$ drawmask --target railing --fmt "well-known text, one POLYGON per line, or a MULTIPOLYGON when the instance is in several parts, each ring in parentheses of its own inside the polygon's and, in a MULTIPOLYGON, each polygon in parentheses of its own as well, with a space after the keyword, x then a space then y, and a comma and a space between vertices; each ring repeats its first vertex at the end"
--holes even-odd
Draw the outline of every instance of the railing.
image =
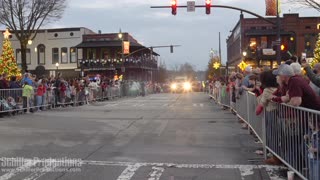
POLYGON ((232 94, 225 91, 225 88, 221 88, 218 95, 212 95, 211 97, 220 104, 226 107, 230 107, 237 115, 241 119, 247 124, 249 129, 259 138, 263 145, 265 157, 267 150, 283 162, 288 167, 304 180, 320 180, 320 112, 309 109, 298 107, 293 107, 285 104, 281 104, 270 102, 275 108, 268 111, 266 109, 262 115, 258 116, 255 111, 258 104, 258 100, 254 94, 250 92, 244 91, 236 99, 235 107, 232 106, 231 97, 232 94))
POLYGON ((77 89, 72 89, 67 88, 66 92, 62 92, 54 88, 48 88, 46 92, 41 96, 37 96, 37 88, 32 92, 30 97, 23 97, 23 88, 15 89, 0 89, 0 114, 7 113, 11 115, 14 114, 20 114, 24 112, 31 112, 44 110, 59 107, 72 106, 76 106, 93 103, 99 101, 110 100, 127 96, 128 97, 134 97, 153 93, 153 86, 149 85, 145 85, 143 88, 140 83, 136 82, 130 83, 124 83, 117 86, 102 88, 101 86, 93 87, 85 87, 77 89))

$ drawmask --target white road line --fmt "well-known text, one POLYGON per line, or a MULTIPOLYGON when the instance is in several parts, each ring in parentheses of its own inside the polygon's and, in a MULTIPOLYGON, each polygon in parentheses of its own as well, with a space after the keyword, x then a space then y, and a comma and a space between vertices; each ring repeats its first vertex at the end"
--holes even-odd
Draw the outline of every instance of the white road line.
MULTIPOLYGON (((35 165, 39 162, 41 161, 33 160, 26 160, 26 163, 25 163, 21 166, 1 176, 0 175, 0 180, 7 180, 13 177, 17 174, 23 172, 27 172, 27 170, 31 167, 35 165)), ((18 160, 17 162, 19 162, 18 160)))
MULTIPOLYGON (((24 180, 36 180, 40 178, 42 176, 49 172, 53 172, 51 171, 57 166, 55 165, 48 165, 40 169, 39 170, 39 171, 31 173, 31 174, 23 179, 24 180)), ((55 162, 54 164, 56 164, 55 162)))
POLYGON ((159 180, 161 176, 165 169, 161 167, 152 167, 153 172, 152 170, 151 174, 150 172, 147 180, 159 180))
POLYGON ((159 126, 159 129, 158 127, 156 133, 159 137, 163 132, 165 128, 166 128, 169 121, 170 120, 164 120, 166 121, 160 123, 162 124, 159 126))
POLYGON ((118 180, 130 180, 138 169, 142 166, 141 165, 137 163, 137 164, 127 166, 127 167, 121 174, 117 179, 118 180))
POLYGON ((164 104, 163 107, 168 106, 168 104, 164 104))
POLYGON ((200 104, 200 107, 204 107, 204 104, 200 104))
POLYGON ((194 107, 197 107, 197 104, 193 104, 194 107))
MULTIPOLYGON (((164 168, 169 167, 179 168, 194 169, 214 169, 212 168, 221 169, 238 169, 241 175, 241 179, 245 179, 245 177, 253 174, 255 169, 265 169, 270 177, 271 180, 281 180, 283 179, 276 175, 276 171, 283 169, 287 169, 288 168, 279 166, 259 165, 234 165, 212 164, 186 164, 164 163, 142 163, 124 162, 102 161, 98 161, 84 160, 80 163, 82 164, 98 166, 121 166, 126 168, 120 175, 117 180, 129 180, 133 177, 135 173, 140 167, 144 167, 149 166, 166 169, 164 168)), ((30 159, 25 159, 26 163, 22 166, 15 169, 1 176, 0 175, 0 180, 7 180, 11 178, 17 174, 23 172, 27 172, 28 169, 33 166, 40 162, 47 162, 47 160, 43 159, 37 161, 30 159)), ((35 174, 28 176, 26 180, 34 180, 44 175, 40 172, 35 174)), ((160 177, 163 171, 160 169, 154 169, 153 167, 154 172, 157 170, 155 177, 160 177)), ((65 161, 50 159, 51 161, 54 160, 58 164, 65 161)), ((14 160, 14 159, 10 161, 16 162, 15 161, 19 162, 19 160, 14 160)), ((47 167, 50 168, 55 168, 53 167, 47 167)), ((156 180, 158 179, 153 179, 156 180)))

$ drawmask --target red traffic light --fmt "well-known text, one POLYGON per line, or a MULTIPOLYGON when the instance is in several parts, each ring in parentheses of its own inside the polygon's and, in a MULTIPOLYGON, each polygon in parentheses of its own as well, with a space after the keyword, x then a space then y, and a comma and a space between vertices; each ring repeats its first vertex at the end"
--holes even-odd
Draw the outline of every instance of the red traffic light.
POLYGON ((205 1, 206 7, 206 13, 208 16, 211 12, 211 8, 212 0, 207 0, 205 1))
POLYGON ((171 0, 171 1, 172 15, 176 15, 177 13, 177 0, 171 0))

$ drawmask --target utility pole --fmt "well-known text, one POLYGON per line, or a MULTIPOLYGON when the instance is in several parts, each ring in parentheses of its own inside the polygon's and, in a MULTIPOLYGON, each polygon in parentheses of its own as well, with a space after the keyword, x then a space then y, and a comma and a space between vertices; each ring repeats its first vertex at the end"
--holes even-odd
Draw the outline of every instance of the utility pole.
POLYGON ((277 64, 280 65, 281 63, 281 24, 280 20, 279 7, 279 0, 277 0, 277 24, 276 22, 277 26, 277 53, 276 51, 277 55, 277 64))
POLYGON ((221 72, 222 64, 221 50, 221 34, 219 31, 219 59, 220 63, 219 61, 220 65, 220 69, 219 67, 220 75, 221 77, 222 73, 222 70, 221 72))

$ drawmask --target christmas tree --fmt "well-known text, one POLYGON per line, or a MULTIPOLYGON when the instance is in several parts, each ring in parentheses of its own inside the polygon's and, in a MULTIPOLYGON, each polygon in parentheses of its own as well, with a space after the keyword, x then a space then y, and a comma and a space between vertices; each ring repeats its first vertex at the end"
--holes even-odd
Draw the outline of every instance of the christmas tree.
POLYGON ((10 33, 8 29, 7 29, 5 33, 2 34, 4 34, 4 38, 2 50, 2 54, 0 57, 0 74, 7 74, 8 80, 11 76, 15 76, 18 78, 22 77, 21 76, 21 73, 19 68, 18 68, 16 60, 14 55, 14 51, 12 48, 11 43, 9 40, 10 33))
POLYGON ((310 65, 311 65, 312 68, 315 64, 316 64, 320 62, 320 34, 319 32, 317 43, 316 41, 316 46, 314 52, 314 56, 313 60, 310 65))

